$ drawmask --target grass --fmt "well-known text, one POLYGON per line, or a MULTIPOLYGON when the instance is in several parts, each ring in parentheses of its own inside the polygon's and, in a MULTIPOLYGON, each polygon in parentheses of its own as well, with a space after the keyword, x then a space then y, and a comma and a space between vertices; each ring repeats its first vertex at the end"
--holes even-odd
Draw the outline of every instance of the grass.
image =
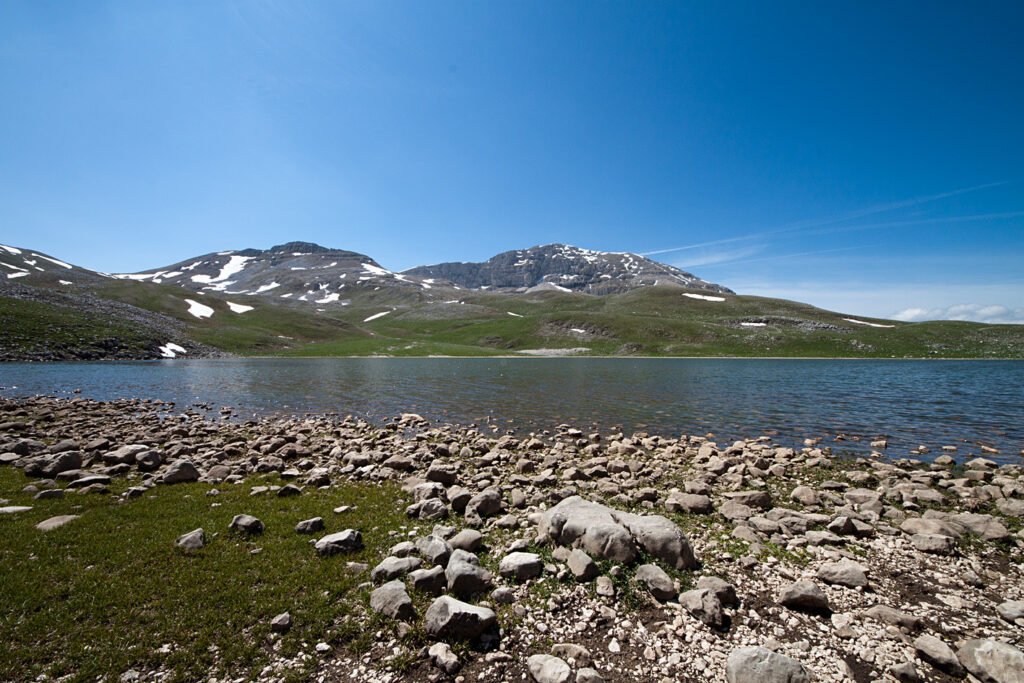
MULTIPOLYGON (((217 672, 251 678, 267 663, 273 642, 268 623, 278 613, 290 611, 295 626, 280 639, 279 654, 292 657, 321 641, 338 644, 361 638, 368 629, 351 626, 365 608, 367 592, 358 585, 369 577, 346 571, 347 561, 376 562, 395 541, 387 532, 409 524, 394 501, 401 495, 394 486, 345 484, 291 498, 248 495, 253 479, 240 486, 224 486, 219 496, 208 496, 209 484, 189 484, 157 488, 136 499, 122 501, 117 496, 68 492, 62 499, 35 501, 20 490, 29 482, 19 470, 1 468, 0 495, 12 505, 32 505, 33 510, 0 518, 0 680, 32 680, 42 674, 74 681, 114 679, 127 669, 150 670, 164 667, 171 681, 199 680, 217 672), (366 549, 353 555, 319 558, 305 536, 294 533, 295 522, 315 516, 325 517, 327 533, 351 527, 362 531, 366 549), (241 513, 256 515, 267 525, 264 534, 249 538, 227 530, 232 516, 241 513), (207 531, 208 545, 191 555, 174 548, 176 536, 201 526, 207 531), (50 533, 38 532, 35 523, 59 514, 78 514, 82 517, 50 533), (332 507, 348 504, 356 509, 342 515, 332 514, 332 507)), ((300 680, 305 674, 301 666, 292 673, 300 680)))
MULTIPOLYGON (((92 287, 94 295, 170 316, 184 322, 192 339, 239 355, 350 356, 373 355, 410 356, 490 356, 540 348, 555 349, 586 348, 586 355, 635 356, 924 358, 1024 358, 1024 340, 1017 326, 952 322, 904 323, 858 318, 892 327, 877 328, 848 322, 845 315, 786 300, 734 295, 719 303, 685 298, 677 288, 648 287, 621 294, 600 296, 554 292, 515 294, 459 291, 427 295, 422 292, 352 289, 350 305, 315 305, 270 298, 197 293, 174 286, 115 279, 92 287), (198 319, 189 314, 185 298, 201 301, 215 310, 212 318, 198 319), (231 311, 226 301, 255 307, 241 315, 231 311), (447 296, 457 296, 458 305, 440 304, 447 296), (744 327, 741 322, 765 322, 765 327, 744 327), (386 311, 388 315, 366 322, 367 318, 386 311)), ((36 339, 45 339, 49 333, 33 320, 40 313, 29 303, 2 299, 5 328, 33 332, 36 339)), ((54 322, 66 314, 68 326, 78 324, 70 309, 58 309, 54 322)), ((109 327, 118 326, 117 320, 100 322, 109 327)))
POLYGON ((102 315, 77 311, 48 303, 10 298, 0 296, 0 353, 23 354, 31 355, 74 348, 88 355, 92 352, 100 354, 105 349, 144 349, 152 344, 151 338, 127 322, 112 320, 102 315))

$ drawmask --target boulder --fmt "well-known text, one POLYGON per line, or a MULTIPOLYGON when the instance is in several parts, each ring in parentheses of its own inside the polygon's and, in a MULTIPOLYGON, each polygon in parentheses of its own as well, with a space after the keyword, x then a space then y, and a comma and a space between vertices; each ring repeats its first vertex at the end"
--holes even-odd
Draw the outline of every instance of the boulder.
POLYGON ((192 482, 197 481, 200 477, 200 473, 192 461, 188 459, 180 459, 170 463, 159 481, 164 484, 172 484, 192 482))
POLYGON ((852 588, 865 588, 868 584, 865 568, 858 563, 848 559, 844 559, 837 562, 826 564, 819 568, 817 574, 818 578, 830 585, 839 585, 852 588))
POLYGON ((669 493, 669 495, 665 502, 665 507, 668 512, 696 514, 710 514, 714 510, 711 498, 705 495, 677 492, 669 493))
POLYGON ((448 542, 452 549, 458 549, 470 552, 476 552, 483 546, 483 536, 478 530, 472 529, 463 529, 448 540, 448 542))
POLYGON ((584 582, 590 581, 597 577, 599 570, 598 566, 590 556, 582 550, 575 548, 570 552, 566 562, 569 569, 577 581, 584 582))
POLYGON ((956 543, 955 539, 949 536, 940 534, 912 534, 910 538, 911 543, 918 551, 929 554, 946 555, 953 555, 956 550, 956 543))
POLYGON ((434 600, 426 612, 424 620, 424 629, 428 636, 445 639, 473 640, 496 626, 497 620, 496 614, 489 608, 477 607, 448 596, 442 596, 434 600))
POLYGON ((779 596, 778 603, 787 608, 800 611, 815 613, 828 613, 830 609, 828 599, 818 585, 811 581, 801 580, 786 586, 779 596))
POLYGON ((343 531, 327 535, 318 540, 315 545, 315 549, 320 555, 324 556, 357 551, 363 548, 361 533, 353 529, 348 529, 343 531))
POLYGON ((638 567, 634 576, 634 580, 642 585, 660 602, 665 602, 674 599, 676 595, 673 581, 666 572, 656 565, 650 564, 643 564, 638 567))
POLYGON ((292 618, 288 611, 275 616, 271 621, 270 624, 272 632, 279 633, 286 633, 291 629, 292 623, 292 618))
POLYGON ((325 526, 325 523, 322 517, 316 517, 301 521, 296 524, 295 529, 296 532, 302 534, 310 534, 319 532, 324 530, 325 526))
POLYGON ((722 605, 728 607, 738 607, 740 603, 733 585, 718 577, 706 575, 699 578, 696 585, 697 589, 709 589, 713 591, 722 605))
POLYGON ((453 551, 452 547, 446 540, 432 534, 419 539, 416 543, 416 548, 421 556, 431 563, 442 567, 446 566, 453 551))
POLYGON ((485 592, 491 588, 491 576, 489 572, 480 566, 477 557, 465 551, 454 550, 449 560, 445 572, 448 583, 448 592, 460 597, 466 597, 485 592))
POLYGON ((438 596, 443 592, 447 585, 447 581, 444 570, 441 566, 435 566, 429 569, 417 569, 409 573, 409 578, 414 590, 433 596, 438 596))
POLYGON ((454 675, 461 667, 461 663, 449 645, 445 643, 434 643, 428 650, 428 655, 434 665, 449 675, 454 675))
POLYGON ((544 563, 540 556, 534 553, 524 552, 513 552, 503 557, 499 565, 499 573, 502 577, 522 582, 539 576, 543 573, 544 563))
POLYGON ((180 536, 176 540, 176 547, 191 551, 200 549, 205 546, 205 532, 201 527, 180 536))
POLYGON ((698 588, 683 593, 679 597, 680 604, 692 615, 708 626, 717 629, 723 627, 724 621, 723 606, 715 591, 709 588, 698 588))
POLYGON ((1020 600, 1011 600, 1002 603, 997 606, 997 611, 1001 618, 1012 623, 1018 620, 1024 619, 1024 601, 1020 600))
POLYGON ((393 580, 383 584, 372 592, 370 598, 370 607, 376 612, 390 618, 405 621, 415 619, 415 612, 412 601, 408 594, 404 583, 400 580, 393 580))
POLYGON ((636 561, 640 548, 678 569, 691 569, 698 566, 689 541, 679 528, 668 519, 660 516, 643 516, 614 510, 603 505, 588 501, 579 496, 570 496, 541 515, 539 522, 539 535, 563 546, 581 548, 593 557, 621 563, 631 563, 636 561))
POLYGON ((565 661, 552 655, 542 654, 537 654, 529 657, 527 661, 528 669, 533 680, 537 683, 566 683, 570 680, 571 672, 570 668, 565 661))
POLYGON ((987 639, 973 639, 965 642, 958 651, 959 662, 976 678, 983 683, 1024 683, 1024 652, 1017 648, 1004 642, 987 639))
POLYGON ((920 658, 944 672, 957 677, 963 677, 965 672, 956 655, 948 645, 938 638, 929 634, 922 634, 914 641, 913 645, 920 658))
POLYGON ((472 497, 468 502, 465 509, 464 514, 468 522, 475 524, 481 524, 484 519, 497 515, 502 510, 502 501, 500 493, 493 489, 488 489, 472 497))
POLYGON ((422 565, 422 559, 414 557, 387 557, 371 570, 371 580, 375 583, 380 583, 389 582, 399 578, 418 568, 422 565))
POLYGON ((257 518, 247 514, 240 514, 234 516, 229 526, 230 529, 248 534, 259 534, 263 532, 265 527, 262 521, 257 518))
POLYGON ((812 680, 810 672, 798 661, 762 647, 746 647, 733 650, 726 661, 726 680, 730 683, 808 683, 812 680))

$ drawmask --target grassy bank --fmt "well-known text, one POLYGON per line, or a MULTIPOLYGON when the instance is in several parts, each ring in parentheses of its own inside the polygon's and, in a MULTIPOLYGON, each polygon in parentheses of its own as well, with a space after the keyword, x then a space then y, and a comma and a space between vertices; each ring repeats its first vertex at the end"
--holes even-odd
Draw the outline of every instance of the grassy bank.
POLYGON ((394 485, 341 484, 324 491, 308 489, 298 497, 280 498, 270 493, 250 496, 251 485, 276 481, 249 480, 241 486, 222 485, 220 495, 209 496, 209 484, 186 484, 155 489, 138 498, 123 500, 116 494, 126 486, 115 481, 112 495, 79 495, 71 491, 59 499, 37 501, 21 490, 30 481, 18 470, 0 467, 0 497, 12 505, 31 505, 32 511, 0 516, 0 677, 0 681, 33 680, 41 674, 73 681, 104 680, 134 668, 144 671, 164 667, 172 681, 200 680, 218 672, 251 678, 267 663, 272 647, 278 656, 295 656, 294 680, 305 680, 301 655, 322 640, 336 646, 364 635, 339 621, 365 603, 366 595, 356 586, 367 578, 345 570, 348 561, 373 561, 396 541, 386 532, 406 524, 394 485), (294 532, 295 522, 316 516, 324 517, 328 533, 354 527, 362 531, 366 550, 346 557, 318 558, 307 536, 294 532), (246 538, 227 529, 233 515, 243 513, 254 515, 267 524, 264 534, 246 538), (175 548, 176 537, 200 526, 207 531, 208 546, 190 555, 175 548), (284 637, 271 636, 270 619, 288 610, 295 625, 284 637), (61 528, 43 534, 34 525, 54 515, 81 515, 61 528), (352 504, 353 511, 334 515, 333 507, 352 504))

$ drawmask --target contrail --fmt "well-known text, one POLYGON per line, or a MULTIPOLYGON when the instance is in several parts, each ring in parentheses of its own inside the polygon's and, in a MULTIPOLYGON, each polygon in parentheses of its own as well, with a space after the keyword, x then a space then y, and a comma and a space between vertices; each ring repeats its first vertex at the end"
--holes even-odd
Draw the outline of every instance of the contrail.
MULTIPOLYGON (((973 186, 931 195, 918 197, 865 208, 842 215, 824 219, 812 219, 789 224, 778 229, 753 233, 736 237, 644 252, 638 255, 648 256, 687 250, 784 234, 798 234, 810 228, 822 227, 881 213, 940 200, 945 198, 1008 184, 1012 182, 1008 180, 973 186)), ((995 214, 981 215, 975 218, 1015 217, 1024 214, 1024 212, 1011 212, 1007 214, 995 214)), ((947 219, 930 219, 936 223, 944 220, 957 221, 957 216, 947 219)), ((870 226, 849 226, 850 229, 865 229, 870 226)), ((976 217, 962 217, 958 220, 971 220, 976 217)), ((882 224, 878 227, 891 227, 891 224, 882 224)))

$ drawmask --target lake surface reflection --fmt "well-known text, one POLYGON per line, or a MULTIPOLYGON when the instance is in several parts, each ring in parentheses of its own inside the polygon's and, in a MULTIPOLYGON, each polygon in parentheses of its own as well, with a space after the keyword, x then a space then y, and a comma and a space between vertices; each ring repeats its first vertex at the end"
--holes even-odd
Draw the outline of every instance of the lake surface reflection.
POLYGON ((1024 361, 894 361, 828 360, 518 358, 511 359, 383 358, 259 359, 102 363, 0 364, 0 395, 11 397, 36 394, 70 396, 78 388, 83 396, 103 400, 132 397, 175 401, 180 409, 196 403, 235 407, 242 414, 293 414, 331 412, 382 420, 403 412, 417 412, 431 420, 464 423, 490 423, 520 431, 539 430, 566 423, 583 428, 638 430, 667 435, 714 433, 719 441, 770 433, 778 442, 797 444, 811 436, 838 447, 865 451, 870 438, 889 437, 889 455, 901 456, 922 443, 937 451, 943 445, 957 445, 961 456, 979 452, 982 443, 1001 449, 997 460, 1017 462, 1024 443, 1024 361), (839 433, 849 438, 833 444, 839 433))

